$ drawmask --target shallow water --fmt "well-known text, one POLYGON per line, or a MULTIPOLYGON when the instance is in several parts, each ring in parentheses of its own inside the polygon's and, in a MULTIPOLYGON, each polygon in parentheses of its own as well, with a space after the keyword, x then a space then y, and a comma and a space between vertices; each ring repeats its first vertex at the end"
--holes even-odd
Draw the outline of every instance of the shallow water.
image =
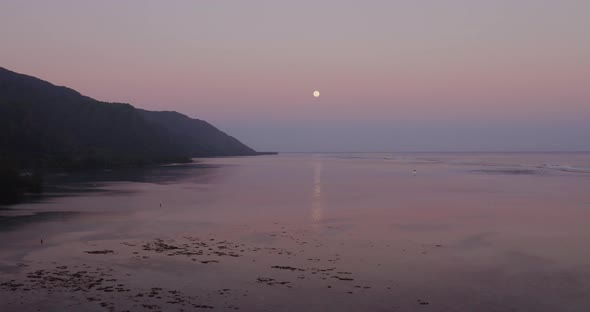
POLYGON ((257 311, 586 311, 590 306, 590 153, 455 153, 357 154, 292 154, 254 157, 197 159, 195 164, 55 176, 50 179, 50 193, 35 202, 0 208, 0 311, 62 311, 66 310, 115 311, 174 311, 202 309, 257 311))

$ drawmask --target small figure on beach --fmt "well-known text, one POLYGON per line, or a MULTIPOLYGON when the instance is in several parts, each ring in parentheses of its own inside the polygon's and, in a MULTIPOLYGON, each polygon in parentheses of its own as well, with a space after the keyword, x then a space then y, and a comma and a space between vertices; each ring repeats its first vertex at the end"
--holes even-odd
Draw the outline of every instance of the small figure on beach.
POLYGON ((414 177, 417 173, 417 171, 415 168, 413 171, 413 172, 414 177))
POLYGON ((43 239, 40 239, 40 243, 43 244, 43 239))

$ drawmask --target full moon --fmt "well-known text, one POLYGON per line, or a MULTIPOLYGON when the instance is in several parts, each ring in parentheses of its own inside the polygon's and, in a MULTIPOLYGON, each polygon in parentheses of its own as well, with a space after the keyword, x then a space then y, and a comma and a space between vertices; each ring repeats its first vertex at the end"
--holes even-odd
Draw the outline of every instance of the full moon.
POLYGON ((316 97, 316 98, 320 96, 320 92, 316 90, 316 91, 313 92, 313 96, 316 97))

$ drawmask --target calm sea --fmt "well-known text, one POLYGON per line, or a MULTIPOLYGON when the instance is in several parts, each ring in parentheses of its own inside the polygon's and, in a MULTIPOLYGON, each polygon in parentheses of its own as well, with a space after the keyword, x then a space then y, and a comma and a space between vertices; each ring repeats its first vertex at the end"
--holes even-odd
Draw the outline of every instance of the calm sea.
POLYGON ((23 204, 0 207, 0 284, 13 280, 26 286, 0 288, 0 311, 62 311, 70 309, 103 311, 107 304, 115 310, 151 310, 175 311, 190 310, 189 300, 221 310, 274 311, 589 311, 590 303, 590 153, 337 153, 333 154, 286 154, 271 156, 195 159, 195 163, 151 168, 64 174, 49 176, 46 195, 23 204), (50 271, 60 267, 86 267, 85 272, 104 267, 129 291, 104 292, 93 288, 75 292, 63 283, 50 280, 42 287, 29 275, 36 270, 50 271), (137 293, 154 287, 186 295, 184 305, 162 295, 142 297, 137 293), (173 246, 156 250, 148 246, 173 246))

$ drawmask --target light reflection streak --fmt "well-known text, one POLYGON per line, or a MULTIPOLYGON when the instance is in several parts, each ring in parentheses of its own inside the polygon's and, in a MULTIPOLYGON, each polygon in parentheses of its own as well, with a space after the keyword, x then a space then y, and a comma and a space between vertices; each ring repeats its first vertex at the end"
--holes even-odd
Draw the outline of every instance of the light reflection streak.
POLYGON ((322 194, 321 176, 322 168, 322 163, 316 159, 313 164, 314 169, 313 184, 313 189, 311 207, 311 219, 314 224, 321 221, 323 217, 322 194))

